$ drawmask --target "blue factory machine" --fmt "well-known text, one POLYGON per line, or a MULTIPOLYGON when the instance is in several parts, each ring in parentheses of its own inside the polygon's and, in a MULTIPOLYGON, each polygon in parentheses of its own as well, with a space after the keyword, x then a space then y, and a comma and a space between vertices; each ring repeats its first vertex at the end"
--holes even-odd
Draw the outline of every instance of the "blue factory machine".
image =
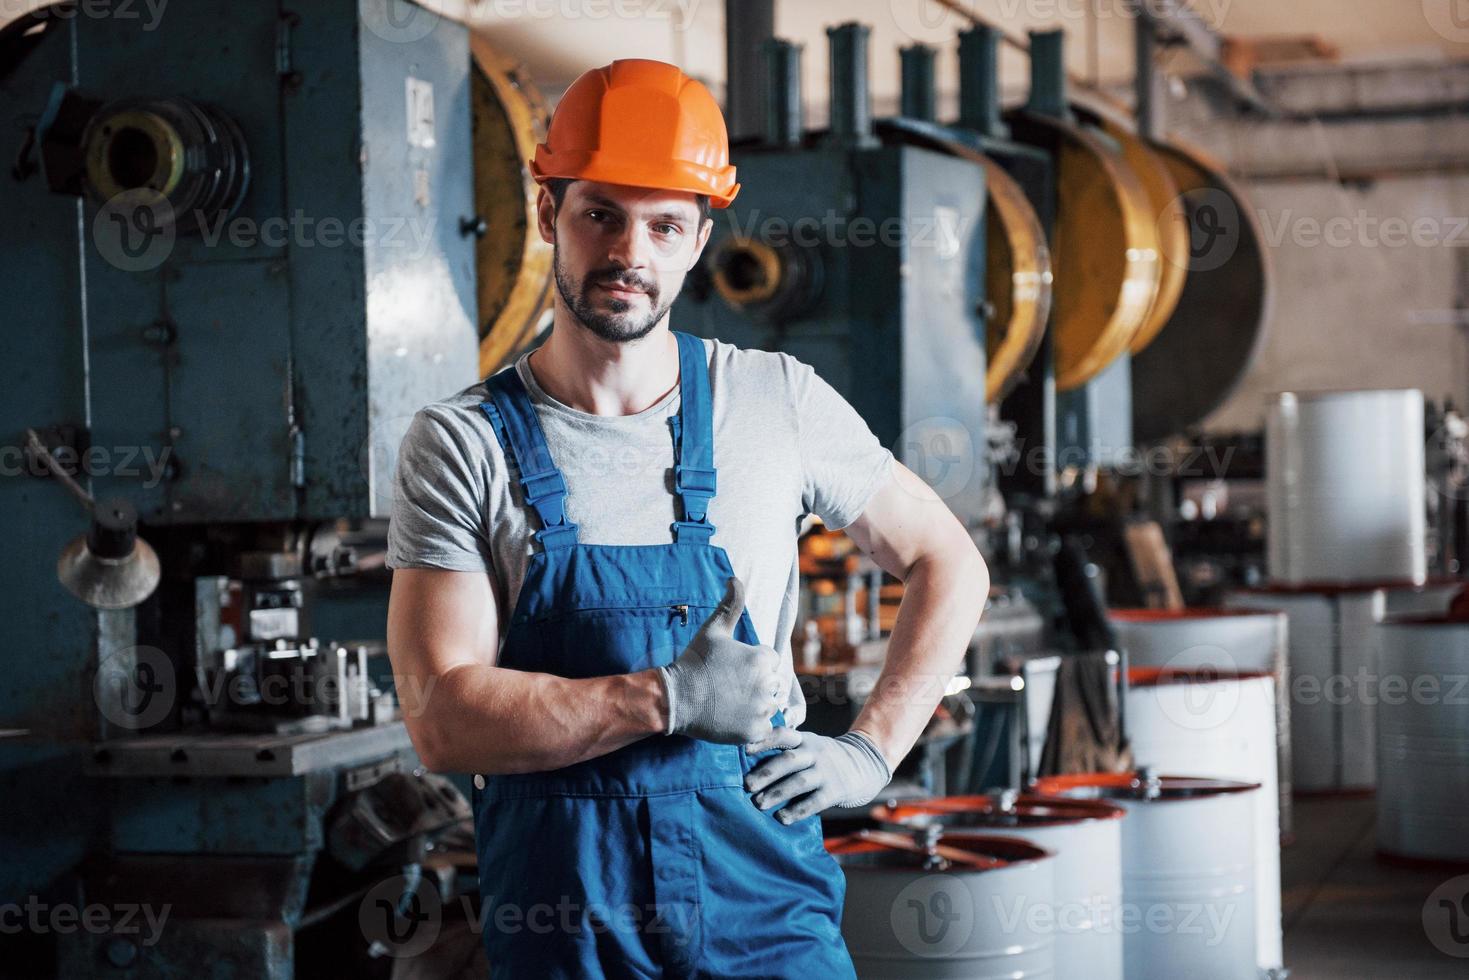
MULTIPOLYGON (((386 591, 328 602, 334 585, 361 571, 353 536, 389 513, 397 439, 418 406, 473 383, 480 374, 476 253, 491 218, 477 207, 472 100, 493 101, 471 59, 468 29, 403 0, 318 0, 289 6, 194 0, 160 9, 156 16, 102 16, 71 3, 41 8, 0 30, 0 291, 9 382, 0 391, 6 469, 0 496, 12 558, 0 570, 12 651, 0 690, 0 902, 169 908, 172 916, 155 943, 137 930, 2 937, 6 963, 39 976, 191 977, 367 974, 349 958, 368 945, 355 919, 362 893, 385 871, 420 874, 426 835, 467 815, 465 799, 449 780, 419 771, 380 657, 370 660, 358 637, 381 636, 386 591), (344 915, 359 942, 325 950, 310 937, 344 915)), ((518 204, 524 227, 525 194, 519 184, 491 189, 518 204)), ((520 316, 544 296, 519 296, 520 316)))

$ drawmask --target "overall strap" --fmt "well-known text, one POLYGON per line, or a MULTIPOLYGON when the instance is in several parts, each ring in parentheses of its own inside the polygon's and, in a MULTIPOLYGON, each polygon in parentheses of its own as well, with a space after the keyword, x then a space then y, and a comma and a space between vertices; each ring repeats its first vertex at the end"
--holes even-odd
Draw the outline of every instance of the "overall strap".
POLYGON ((515 462, 526 501, 536 510, 543 526, 534 535, 544 550, 573 546, 577 540, 577 525, 566 520, 565 507, 567 484, 552 458, 534 408, 516 367, 512 366, 485 380, 489 398, 479 406, 489 420, 507 456, 515 462))
POLYGON ((713 462, 712 399, 704 344, 700 338, 681 331, 672 331, 678 342, 680 362, 680 410, 669 419, 674 445, 675 490, 681 501, 683 519, 670 525, 676 543, 707 544, 716 528, 707 519, 708 503, 716 493, 716 473, 713 462))

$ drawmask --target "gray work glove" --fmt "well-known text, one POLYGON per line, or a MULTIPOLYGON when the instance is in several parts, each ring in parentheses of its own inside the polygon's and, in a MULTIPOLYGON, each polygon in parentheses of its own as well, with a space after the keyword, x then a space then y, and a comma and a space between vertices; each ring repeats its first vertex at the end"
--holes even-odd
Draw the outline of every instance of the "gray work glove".
POLYGON ((774 816, 787 825, 835 806, 854 807, 869 803, 891 780, 891 767, 866 733, 854 730, 834 738, 784 727, 775 729, 766 737, 746 746, 749 754, 775 749, 785 750, 760 762, 745 777, 745 786, 761 811, 784 807, 774 816))
POLYGON ((771 646, 744 644, 732 636, 744 608, 744 585, 736 576, 727 580, 725 596, 680 655, 669 665, 656 668, 665 686, 670 717, 665 734, 681 734, 718 743, 741 744, 764 738, 772 731, 771 716, 784 705, 790 689, 789 675, 781 669, 781 657, 771 646))

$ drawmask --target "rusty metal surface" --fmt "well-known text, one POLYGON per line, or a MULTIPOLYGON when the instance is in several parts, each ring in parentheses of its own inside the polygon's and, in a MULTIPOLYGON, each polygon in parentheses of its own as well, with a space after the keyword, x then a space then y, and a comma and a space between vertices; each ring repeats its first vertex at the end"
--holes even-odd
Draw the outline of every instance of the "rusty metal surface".
POLYGON ((480 377, 488 376, 526 348, 534 338, 541 315, 551 301, 552 247, 539 236, 536 208, 538 188, 527 168, 537 142, 544 139, 549 115, 541 95, 522 64, 490 47, 480 38, 471 39, 471 83, 475 208, 489 229, 476 243, 480 377))

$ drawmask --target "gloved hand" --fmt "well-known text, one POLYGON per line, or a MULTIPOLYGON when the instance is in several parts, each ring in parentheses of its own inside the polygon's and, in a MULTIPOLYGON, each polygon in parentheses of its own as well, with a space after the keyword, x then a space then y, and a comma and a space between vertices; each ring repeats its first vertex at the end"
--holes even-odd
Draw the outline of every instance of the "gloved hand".
POLYGON ((744 608, 744 585, 736 576, 727 580, 725 596, 677 659, 671 665, 656 668, 665 686, 669 711, 667 734, 677 733, 714 742, 738 745, 763 738, 772 731, 771 716, 785 704, 790 685, 789 675, 781 669, 781 657, 771 646, 744 644, 731 636, 744 608))
POLYGON ((788 825, 834 806, 854 807, 870 802, 891 780, 891 770, 885 758, 866 734, 855 730, 834 738, 784 727, 773 729, 769 736, 747 745, 746 751, 752 754, 772 749, 785 750, 760 762, 746 775, 745 786, 761 811, 782 807, 775 817, 788 825))

